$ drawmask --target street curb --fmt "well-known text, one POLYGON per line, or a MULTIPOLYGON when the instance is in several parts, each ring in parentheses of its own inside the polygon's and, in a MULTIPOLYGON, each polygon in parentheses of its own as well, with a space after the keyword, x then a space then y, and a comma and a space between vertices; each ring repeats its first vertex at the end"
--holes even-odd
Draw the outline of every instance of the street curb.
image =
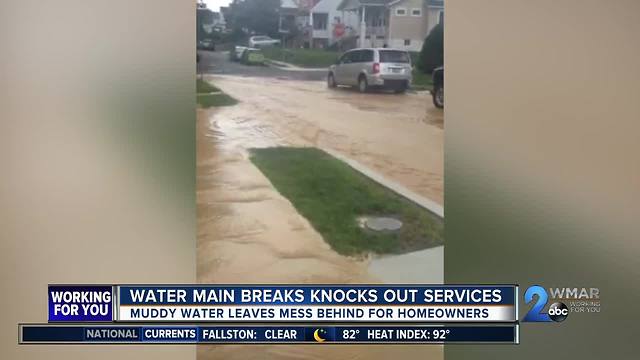
POLYGON ((306 68, 283 62, 269 59, 265 59, 265 62, 270 66, 272 66, 282 70, 289 71, 309 71, 314 72, 327 71, 327 69, 325 68, 306 68))
POLYGON ((370 169, 356 161, 345 156, 335 151, 328 149, 322 149, 331 155, 346 163, 354 169, 364 175, 376 182, 388 188, 422 207, 441 218, 444 219, 444 210, 443 206, 423 196, 417 194, 405 187, 384 177, 380 174, 370 169))
POLYGON ((197 93, 197 96, 201 96, 214 95, 218 95, 224 93, 221 91, 212 91, 214 92, 204 93, 197 93))

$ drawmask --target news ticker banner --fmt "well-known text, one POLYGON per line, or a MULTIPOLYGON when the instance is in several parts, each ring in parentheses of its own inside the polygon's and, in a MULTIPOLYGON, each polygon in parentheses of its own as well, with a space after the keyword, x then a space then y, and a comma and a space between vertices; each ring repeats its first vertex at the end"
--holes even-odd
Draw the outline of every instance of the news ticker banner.
POLYGON ((314 344, 322 343, 337 344, 467 344, 471 343, 494 344, 519 344, 519 325, 514 323, 498 325, 442 326, 330 326, 326 327, 310 326, 171 326, 145 325, 136 326, 122 325, 45 324, 19 324, 19 344, 192 344, 205 343, 228 344, 314 344))
POLYGON ((402 322, 440 323, 459 322, 469 323, 498 322, 516 322, 518 311, 518 287, 514 285, 326 285, 291 286, 282 285, 48 285, 49 322, 189 322, 193 323, 214 322, 249 322, 256 323, 288 322, 376 323, 383 322, 395 323, 402 322))

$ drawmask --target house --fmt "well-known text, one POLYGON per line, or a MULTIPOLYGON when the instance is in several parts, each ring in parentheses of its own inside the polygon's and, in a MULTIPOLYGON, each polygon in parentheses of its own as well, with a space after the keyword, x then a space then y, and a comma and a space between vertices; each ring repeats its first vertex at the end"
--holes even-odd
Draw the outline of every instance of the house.
POLYGON ((360 47, 381 47, 385 46, 413 51, 420 51, 425 37, 433 27, 444 19, 444 0, 342 0, 338 6, 338 10, 357 14, 359 21, 356 31, 358 39, 356 44, 360 47))
POLYGON ((359 22, 357 13, 351 11, 337 10, 342 0, 282 0, 279 12, 279 31, 286 46, 295 47, 304 47, 325 48, 342 39, 355 36, 359 22))
POLYGON ((301 46, 304 38, 308 42, 310 38, 309 35, 310 20, 309 19, 310 9, 314 4, 301 0, 282 0, 279 12, 279 32, 283 37, 283 45, 296 47, 301 46))
POLYGON ((313 42, 313 47, 321 48, 325 48, 332 45, 336 42, 340 40, 356 34, 356 30, 359 24, 358 20, 358 16, 355 12, 340 10, 337 8, 343 0, 321 0, 311 9, 312 19, 311 23, 313 28, 312 32, 313 42))

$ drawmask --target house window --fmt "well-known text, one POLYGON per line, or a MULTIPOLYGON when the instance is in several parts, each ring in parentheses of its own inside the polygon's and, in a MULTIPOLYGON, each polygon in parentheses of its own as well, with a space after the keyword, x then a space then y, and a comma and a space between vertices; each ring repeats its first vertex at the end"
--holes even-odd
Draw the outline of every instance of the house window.
POLYGON ((295 19, 293 15, 285 15, 280 17, 279 32, 288 33, 296 27, 295 19))
POLYGON ((396 8, 395 13, 396 16, 406 16, 407 14, 407 9, 403 8, 396 8))
POLYGON ((411 16, 420 17, 422 16, 422 9, 418 8, 413 8, 411 11, 411 16))
POLYGON ((327 29, 328 19, 328 14, 326 13, 313 13, 313 28, 316 30, 325 30, 327 29))
POLYGON ((411 44, 411 39, 404 39, 404 46, 410 46, 411 44))

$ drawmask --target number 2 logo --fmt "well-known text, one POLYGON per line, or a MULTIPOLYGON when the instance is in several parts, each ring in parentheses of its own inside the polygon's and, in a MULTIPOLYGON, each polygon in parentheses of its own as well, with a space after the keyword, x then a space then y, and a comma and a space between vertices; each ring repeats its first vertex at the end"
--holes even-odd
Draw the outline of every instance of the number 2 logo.
POLYGON ((529 311, 525 316, 523 321, 528 322, 550 322, 551 320, 548 314, 543 312, 542 311, 547 303, 548 301, 548 296, 545 289, 538 285, 534 285, 527 289, 524 295, 525 302, 528 304, 532 302, 534 298, 534 295, 537 295, 537 301, 533 305, 529 311))

